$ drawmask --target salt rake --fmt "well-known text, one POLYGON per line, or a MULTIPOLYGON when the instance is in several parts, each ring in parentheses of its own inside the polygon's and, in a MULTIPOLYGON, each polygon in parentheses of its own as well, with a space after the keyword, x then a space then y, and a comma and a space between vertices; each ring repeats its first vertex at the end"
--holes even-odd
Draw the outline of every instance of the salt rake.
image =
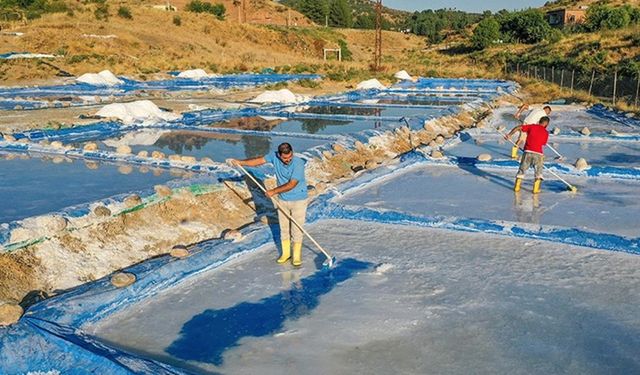
MULTIPOLYGON (((323 268, 332 268, 336 259, 330 255, 299 223, 280 206, 278 199, 274 198, 272 200, 276 206, 278 210, 279 210, 300 229, 323 254, 327 258, 325 262, 323 262, 323 268)), ((263 185, 259 182, 242 166, 234 163, 238 168, 258 186, 262 192, 266 194, 267 191, 263 185)))
MULTIPOLYGON (((565 180, 557 174, 547 167, 543 165, 543 168, 554 176, 568 187, 570 191, 574 193, 578 191, 576 187, 565 180)), ((494 129, 512 144, 517 147, 523 152, 525 151, 514 142, 504 134, 504 133, 497 129, 494 129)))

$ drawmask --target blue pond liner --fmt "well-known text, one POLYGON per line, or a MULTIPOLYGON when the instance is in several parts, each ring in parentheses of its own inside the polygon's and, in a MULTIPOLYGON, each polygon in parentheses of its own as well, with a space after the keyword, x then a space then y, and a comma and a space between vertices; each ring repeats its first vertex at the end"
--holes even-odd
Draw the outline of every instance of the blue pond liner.
POLYGON ((640 120, 636 118, 632 117, 627 117, 625 113, 610 110, 605 106, 601 104, 596 104, 588 109, 587 113, 594 115, 597 117, 617 122, 628 126, 634 128, 640 127, 640 120))

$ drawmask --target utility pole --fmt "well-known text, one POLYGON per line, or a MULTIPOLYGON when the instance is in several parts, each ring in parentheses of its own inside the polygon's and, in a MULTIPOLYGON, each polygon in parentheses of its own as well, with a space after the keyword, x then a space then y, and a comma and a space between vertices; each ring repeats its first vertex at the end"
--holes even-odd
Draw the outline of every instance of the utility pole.
POLYGON ((377 71, 381 70, 382 50, 382 0, 376 0, 375 8, 376 12, 376 19, 375 42, 375 48, 374 63, 373 65, 375 70, 377 71))

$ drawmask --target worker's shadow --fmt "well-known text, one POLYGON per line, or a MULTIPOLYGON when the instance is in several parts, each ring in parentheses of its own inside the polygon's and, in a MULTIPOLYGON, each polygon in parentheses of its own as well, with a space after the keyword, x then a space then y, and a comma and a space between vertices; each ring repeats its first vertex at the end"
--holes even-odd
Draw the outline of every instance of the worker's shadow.
POLYGON ((463 157, 457 157, 457 164, 459 168, 469 173, 487 180, 488 181, 508 190, 512 190, 513 186, 513 182, 503 177, 496 174, 489 173, 478 168, 476 164, 477 164, 477 158, 463 157))

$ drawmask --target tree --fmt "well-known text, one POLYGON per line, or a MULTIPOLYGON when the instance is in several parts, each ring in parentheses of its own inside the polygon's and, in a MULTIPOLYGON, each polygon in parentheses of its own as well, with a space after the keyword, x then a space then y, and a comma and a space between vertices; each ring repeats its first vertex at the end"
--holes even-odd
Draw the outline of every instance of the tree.
POLYGON ((504 36, 508 36, 512 42, 518 42, 530 44, 534 44, 542 41, 550 34, 551 28, 546 20, 543 12, 537 9, 527 9, 529 10, 509 13, 500 13, 497 19, 500 24, 500 30, 504 36))
MULTIPOLYGON (((619 29, 628 26, 631 22, 631 15, 629 12, 630 7, 612 7, 604 5, 596 5, 588 9, 587 13, 586 28, 590 31, 597 31, 603 29, 619 29)), ((638 16, 634 11, 633 14, 634 18, 638 16)))
POLYGON ((321 25, 325 24, 326 17, 328 16, 329 12, 328 2, 325 0, 301 0, 299 6, 299 10, 306 16, 316 23, 321 25))
POLYGON ((346 0, 332 0, 330 5, 329 12, 329 22, 330 26, 337 27, 350 28, 353 22, 352 15, 352 10, 350 6, 346 0))
POLYGON ((496 19, 492 17, 490 17, 482 20, 477 26, 471 39, 471 42, 474 49, 482 50, 488 47, 501 37, 500 29, 500 25, 496 19))

